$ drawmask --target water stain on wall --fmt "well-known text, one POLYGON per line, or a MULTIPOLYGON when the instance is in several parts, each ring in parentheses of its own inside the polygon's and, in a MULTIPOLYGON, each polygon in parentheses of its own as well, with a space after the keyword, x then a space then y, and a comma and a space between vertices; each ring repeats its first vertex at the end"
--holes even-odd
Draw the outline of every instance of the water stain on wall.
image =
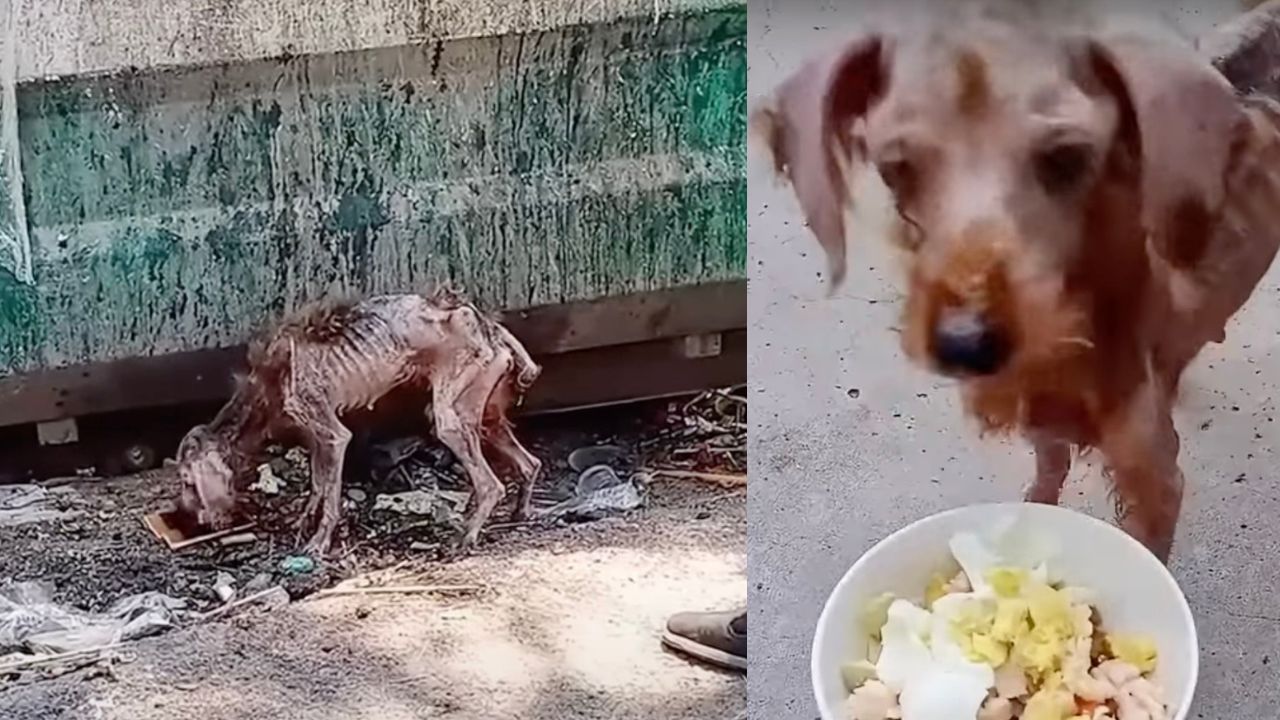
POLYGON ((490 308, 510 308, 745 276, 745 10, 740 8, 563 28, 552 31, 210 67, 31 83, 18 87, 18 109, 36 288, 33 309, 3 315, 24 334, 0 336, 0 359, 24 369, 235 344, 265 320, 323 295, 421 290, 444 280, 462 286, 490 308))

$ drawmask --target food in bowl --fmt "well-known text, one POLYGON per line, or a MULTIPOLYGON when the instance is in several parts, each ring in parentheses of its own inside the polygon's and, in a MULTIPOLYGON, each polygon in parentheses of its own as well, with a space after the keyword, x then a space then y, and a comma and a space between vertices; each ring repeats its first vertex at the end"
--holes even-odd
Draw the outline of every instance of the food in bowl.
POLYGON ((955 565, 934 577, 917 599, 882 595, 863 608, 862 627, 870 629, 866 658, 845 664, 841 669, 849 694, 845 704, 848 720, 1167 720, 1172 716, 1160 687, 1151 679, 1159 661, 1154 639, 1106 627, 1093 602, 1094 589, 1066 584, 1051 574, 1053 545, 1011 524, 985 537, 973 532, 957 532, 948 543, 955 565))

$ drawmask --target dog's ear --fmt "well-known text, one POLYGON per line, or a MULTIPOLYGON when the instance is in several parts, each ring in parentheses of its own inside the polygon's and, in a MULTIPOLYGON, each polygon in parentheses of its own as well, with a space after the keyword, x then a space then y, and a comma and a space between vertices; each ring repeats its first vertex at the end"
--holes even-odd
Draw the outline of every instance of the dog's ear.
POLYGON ((1247 137, 1248 121, 1229 83, 1211 65, 1190 51, 1142 38, 1122 37, 1113 39, 1087 41, 1086 56, 1094 76, 1116 100, 1119 113, 1119 142, 1136 162, 1141 185, 1142 219, 1156 252, 1177 268, 1193 266, 1204 253, 1225 200, 1226 177, 1240 147, 1247 137))
POLYGON ((878 34, 851 41, 837 52, 804 65, 781 85, 768 106, 753 111, 752 124, 768 146, 777 171, 790 181, 811 229, 827 255, 833 290, 845 277, 846 247, 844 216, 851 202, 847 173, 850 161, 862 150, 853 146, 851 122, 864 115, 883 94, 888 84, 888 42, 878 34))

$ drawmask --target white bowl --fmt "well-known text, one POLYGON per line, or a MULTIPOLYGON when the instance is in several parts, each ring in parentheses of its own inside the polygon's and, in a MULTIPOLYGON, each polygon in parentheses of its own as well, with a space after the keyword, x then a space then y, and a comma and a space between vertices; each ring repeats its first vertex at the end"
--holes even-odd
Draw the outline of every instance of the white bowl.
POLYGON ((1194 620, 1185 597, 1167 569, 1144 546, 1114 526, 1069 509, 1039 504, 1006 503, 968 506, 936 514, 908 525, 876 544, 853 564, 833 590, 819 619, 812 648, 811 669, 813 687, 822 720, 845 720, 843 705, 847 694, 839 668, 843 663, 864 659, 869 629, 861 626, 859 609, 886 591, 908 598, 919 598, 933 573, 951 556, 948 543, 955 533, 965 530, 984 532, 1011 513, 1022 513, 1029 526, 1061 539, 1061 553, 1055 564, 1065 581, 1096 591, 1098 609, 1107 628, 1117 631, 1147 633, 1155 639, 1159 654, 1155 677, 1172 709, 1172 720, 1186 720, 1198 677, 1199 646, 1194 620))

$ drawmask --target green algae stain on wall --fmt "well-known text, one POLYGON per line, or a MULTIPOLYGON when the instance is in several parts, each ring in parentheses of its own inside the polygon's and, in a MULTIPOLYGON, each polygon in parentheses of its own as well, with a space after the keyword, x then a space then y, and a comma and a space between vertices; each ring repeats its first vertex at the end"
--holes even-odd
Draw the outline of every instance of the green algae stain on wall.
POLYGON ((19 98, 23 156, 38 287, 33 311, 43 334, 0 349, 28 368, 235 344, 270 317, 324 295, 422 290, 444 280, 460 285, 490 307, 517 307, 746 276, 745 10, 740 7, 671 17, 569 27, 547 32, 206 68, 41 83, 25 87, 19 98), (55 317, 77 317, 76 324, 47 322, 55 317))
POLYGON ((43 339, 38 295, 34 285, 21 281, 8 269, 0 266, 0 376, 6 375, 9 371, 29 365, 43 339))

